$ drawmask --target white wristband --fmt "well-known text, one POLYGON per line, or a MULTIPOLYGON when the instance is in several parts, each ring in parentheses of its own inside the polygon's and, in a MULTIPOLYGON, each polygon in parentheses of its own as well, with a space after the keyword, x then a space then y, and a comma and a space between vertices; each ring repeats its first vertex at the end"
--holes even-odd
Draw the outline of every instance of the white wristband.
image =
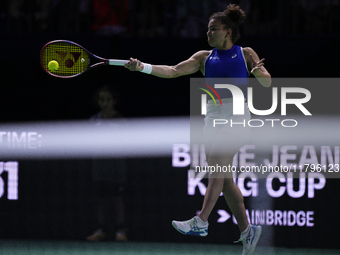
POLYGON ((143 69, 140 71, 147 74, 151 74, 152 70, 152 65, 151 64, 143 63, 143 69))

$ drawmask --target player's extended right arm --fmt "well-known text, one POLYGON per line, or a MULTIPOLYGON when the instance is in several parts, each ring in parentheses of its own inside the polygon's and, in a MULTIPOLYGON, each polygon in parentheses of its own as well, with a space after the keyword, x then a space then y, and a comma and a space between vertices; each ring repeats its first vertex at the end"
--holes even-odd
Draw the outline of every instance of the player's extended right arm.
MULTIPOLYGON (((194 73, 202 69, 202 61, 206 53, 203 51, 199 51, 193 55, 188 59, 179 63, 179 64, 173 66, 163 65, 151 65, 151 74, 158 77, 165 78, 175 78, 180 76, 187 75, 194 73)), ((125 67, 132 71, 143 71, 145 65, 149 65, 151 64, 146 64, 139 61, 138 59, 130 58, 130 61, 125 64, 125 67)))

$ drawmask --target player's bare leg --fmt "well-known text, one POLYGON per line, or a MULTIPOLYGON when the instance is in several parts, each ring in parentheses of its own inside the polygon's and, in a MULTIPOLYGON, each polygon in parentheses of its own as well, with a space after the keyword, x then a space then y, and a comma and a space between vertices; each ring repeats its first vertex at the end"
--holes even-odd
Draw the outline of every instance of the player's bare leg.
POLYGON ((240 232, 242 232, 246 229, 249 224, 246 213, 243 196, 239 188, 234 181, 233 178, 225 178, 224 181, 223 193, 226 201, 229 207, 237 221, 240 232))
MULTIPOLYGON (((201 211, 199 215, 187 221, 173 221, 173 225, 175 229, 184 234, 189 235, 205 236, 208 232, 208 218, 218 199, 224 189, 231 198, 227 202, 231 205, 233 214, 237 214, 236 218, 242 223, 240 225, 243 231, 247 227, 248 223, 243 202, 243 197, 237 186, 232 184, 224 180, 231 180, 233 181, 231 172, 216 172, 218 171, 209 173, 209 183, 205 195, 201 211), (235 197, 232 192, 235 192, 235 197)), ((216 137, 216 143, 214 139, 210 139, 211 143, 206 144, 206 152, 209 166, 227 166, 232 164, 233 157, 240 147, 241 147, 245 144, 243 139, 241 139, 233 134, 227 134, 225 132, 221 133, 215 134, 211 138, 216 137), (228 147, 225 146, 227 143, 228 147)))
MULTIPOLYGON (((226 201, 230 209, 237 220, 240 231, 241 232, 245 230, 249 224, 246 214, 243 196, 240 190, 233 180, 232 172, 218 172, 210 174, 209 183, 206 192, 203 203, 202 209, 199 216, 203 221, 207 221, 209 216, 217 201, 222 191, 226 201)), ((233 158, 237 151, 247 142, 243 138, 236 135, 221 131, 218 134, 215 142, 210 147, 208 144, 207 156, 208 166, 218 166, 223 167, 224 165, 227 169, 232 166, 233 158)))

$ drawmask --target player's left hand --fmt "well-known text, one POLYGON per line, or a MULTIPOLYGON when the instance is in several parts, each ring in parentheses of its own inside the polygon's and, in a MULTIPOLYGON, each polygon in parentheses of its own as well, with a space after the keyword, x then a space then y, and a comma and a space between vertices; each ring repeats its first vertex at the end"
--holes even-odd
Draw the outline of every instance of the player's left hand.
POLYGON ((250 56, 252 60, 252 69, 250 73, 255 74, 257 73, 259 69, 261 69, 262 66, 264 66, 264 63, 263 63, 265 59, 264 58, 258 61, 255 60, 252 54, 250 54, 250 56))

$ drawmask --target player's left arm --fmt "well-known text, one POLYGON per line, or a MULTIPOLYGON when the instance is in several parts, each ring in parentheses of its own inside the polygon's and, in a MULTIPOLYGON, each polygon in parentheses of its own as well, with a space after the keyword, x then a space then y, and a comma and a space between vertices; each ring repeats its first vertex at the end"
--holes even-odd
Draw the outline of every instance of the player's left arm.
POLYGON ((248 70, 250 70, 250 73, 253 74, 264 87, 270 87, 271 85, 271 76, 270 74, 264 66, 264 58, 260 60, 258 55, 257 54, 252 48, 248 47, 242 49, 247 63, 248 70))

